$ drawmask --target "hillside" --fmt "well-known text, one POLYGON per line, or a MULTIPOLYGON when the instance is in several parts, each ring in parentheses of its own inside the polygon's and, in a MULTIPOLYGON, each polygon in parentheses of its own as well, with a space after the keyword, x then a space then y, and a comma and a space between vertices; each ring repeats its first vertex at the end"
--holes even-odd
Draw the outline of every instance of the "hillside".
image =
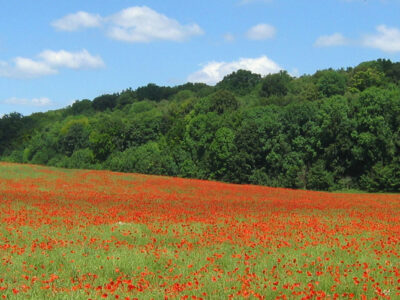
POLYGON ((370 191, 400 192, 400 63, 379 59, 345 69, 319 71, 312 75, 294 77, 283 71, 263 77, 242 69, 227 76, 215 86, 189 83, 173 87, 163 87, 152 84, 132 90, 128 89, 119 93, 102 95, 92 100, 78 100, 72 105, 63 109, 24 116, 13 112, 0 119, 0 154, 3 161, 28 163, 70 168, 105 169, 124 172, 133 172, 215 180, 236 183, 318 190, 360 189, 370 191))
POLYGON ((38 166, 0 163, 0 251, 2 258, 2 271, 0 275, 0 297, 16 299, 167 299, 312 299, 399 299, 399 292, 400 195, 338 194, 232 184, 156 176, 99 171, 58 169, 38 166))

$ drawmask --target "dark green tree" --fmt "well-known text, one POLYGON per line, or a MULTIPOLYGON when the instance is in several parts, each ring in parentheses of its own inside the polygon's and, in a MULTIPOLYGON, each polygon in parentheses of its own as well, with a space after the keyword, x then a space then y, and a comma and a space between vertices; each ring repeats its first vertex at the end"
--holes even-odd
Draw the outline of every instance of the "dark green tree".
POLYGON ((239 95, 243 95, 247 94, 252 91, 257 84, 261 81, 261 75, 252 73, 251 71, 243 70, 239 70, 225 76, 222 81, 221 81, 215 86, 219 89, 229 90, 230 91, 238 94, 239 95))
POLYGON ((288 71, 280 71, 279 73, 271 74, 268 75, 264 78, 262 80, 261 90, 260 95, 264 97, 277 96, 281 97, 286 95, 288 93, 289 89, 289 83, 291 82, 292 78, 287 72, 288 71))
POLYGON ((341 72, 332 70, 327 70, 318 72, 313 76, 317 77, 317 86, 319 91, 326 97, 330 97, 334 95, 343 95, 345 91, 346 85, 346 75, 341 72))
POLYGON ((92 107, 97 111, 104 111, 108 109, 112 110, 117 104, 117 101, 116 101, 119 95, 117 94, 104 94, 104 95, 97 97, 92 101, 92 107))

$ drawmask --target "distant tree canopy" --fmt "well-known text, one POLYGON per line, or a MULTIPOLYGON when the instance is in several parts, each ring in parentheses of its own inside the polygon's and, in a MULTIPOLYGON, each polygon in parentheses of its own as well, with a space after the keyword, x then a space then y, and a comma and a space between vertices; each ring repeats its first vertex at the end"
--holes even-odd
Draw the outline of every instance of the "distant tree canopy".
POLYGON ((317 87, 320 92, 326 97, 330 97, 336 95, 343 95, 345 92, 347 77, 344 73, 332 70, 321 71, 316 73, 317 81, 317 87))
POLYGON ((288 93, 289 89, 289 84, 292 79, 290 75, 285 71, 280 71, 279 73, 267 75, 262 81, 261 92, 261 96, 269 97, 275 95, 273 96, 277 96, 281 97, 284 96, 288 93))
POLYGON ((119 94, 105 94, 103 95, 102 95, 93 99, 92 106, 94 110, 99 111, 104 111, 107 109, 108 109, 112 110, 117 104, 116 99, 117 101, 118 95, 119 94))
POLYGON ((73 115, 77 115, 82 114, 86 112, 90 112, 94 110, 93 109, 92 101, 88 100, 89 99, 85 99, 83 100, 78 100, 73 103, 70 109, 70 110, 73 115))
POLYGON ((252 73, 252 72, 245 70, 239 70, 224 77, 222 81, 221 81, 215 86, 219 89, 222 89, 231 91, 236 93, 239 95, 244 95, 249 93, 253 90, 255 86, 261 82, 261 75, 252 73))
POLYGON ((188 83, 172 87, 149 84, 134 90, 130 88, 115 94, 104 94, 91 100, 78 100, 64 109, 24 116, 14 112, 0 117, 0 155, 2 160, 74 168, 108 169, 125 172, 136 172, 257 184, 294 188, 324 190, 361 189, 371 191, 400 192, 400 63, 384 59, 362 63, 354 68, 321 70, 312 75, 292 77, 285 71, 263 76, 244 70, 238 70, 226 76, 214 86, 198 83, 188 83))
POLYGON ((173 89, 169 87, 161 87, 155 84, 151 83, 147 85, 148 86, 138 88, 136 91, 136 95, 139 100, 142 100, 146 99, 151 100, 158 102, 162 100, 162 99, 166 99, 173 94, 173 89))

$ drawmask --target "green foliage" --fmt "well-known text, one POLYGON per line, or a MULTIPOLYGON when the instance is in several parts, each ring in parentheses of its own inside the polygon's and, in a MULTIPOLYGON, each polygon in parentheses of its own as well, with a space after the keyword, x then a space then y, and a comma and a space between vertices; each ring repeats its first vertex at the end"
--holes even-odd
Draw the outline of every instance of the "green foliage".
POLYGON ((151 110, 156 107, 155 103, 150 101, 141 101, 132 104, 130 109, 130 113, 138 114, 144 112, 151 110))
POLYGON ((158 102, 162 100, 162 99, 166 99, 170 97, 170 96, 174 94, 174 90, 172 88, 168 87, 161 87, 155 84, 151 83, 150 82, 147 86, 141 87, 136 90, 136 95, 139 100, 143 100, 146 99, 158 102))
POLYGON ((55 131, 50 132, 45 132, 39 135, 35 135, 32 139, 28 148, 25 148, 24 153, 24 161, 28 161, 34 164, 47 164, 57 153, 57 143, 55 131))
POLYGON ((186 127, 186 129, 183 142, 184 146, 191 155, 192 161, 199 162, 203 161, 204 155, 208 151, 210 144, 214 138, 214 134, 219 126, 218 125, 218 116, 213 112, 209 112, 211 113, 197 115, 191 119, 186 127))
POLYGON ((308 172, 307 175, 307 187, 308 189, 317 190, 328 190, 333 186, 334 182, 333 174, 328 171, 323 160, 317 160, 319 161, 315 162, 308 172))
POLYGON ((237 150, 234 142, 235 140, 235 133, 231 128, 222 127, 217 130, 214 138, 210 145, 209 152, 210 172, 211 170, 210 177, 212 178, 226 180, 229 178, 229 172, 233 162, 234 155, 237 150))
POLYGON ((86 148, 84 149, 80 149, 76 151, 74 151, 70 158, 69 158, 67 167, 71 168, 78 168, 87 169, 92 167, 92 166, 95 162, 95 157, 91 149, 86 148))
POLYGON ((12 148, 24 140, 23 132, 26 130, 29 123, 25 121, 22 115, 18 113, 14 112, 9 114, 4 115, 0 120, 0 155, 4 153, 6 149, 12 148))
POLYGON ((72 168, 106 168, 117 171, 167 175, 218 180, 239 183, 248 183, 316 190, 355 189, 396 192, 400 191, 400 94, 400 64, 385 60, 378 60, 363 63, 347 70, 325 70, 295 78, 284 71, 264 77, 242 70, 230 74, 214 87, 190 83, 173 87, 164 87, 151 84, 134 90, 128 89, 118 94, 101 95, 92 101, 81 100, 64 109, 35 114, 25 117, 17 113, 7 114, 0 119, 0 154, 2 160, 42 164, 72 168))
POLYGON ((264 97, 276 96, 280 96, 280 97, 284 96, 288 93, 289 89, 289 83, 291 82, 292 78, 287 72, 288 71, 280 71, 279 73, 267 75, 262 81, 262 83, 260 95, 264 97))
POLYGON ((165 133, 165 130, 163 130, 164 125, 163 120, 164 121, 162 113, 158 110, 154 108, 135 115, 132 119, 127 120, 126 131, 124 140, 127 146, 128 147, 139 146, 148 142, 149 141, 156 141, 161 135, 165 133))
POLYGON ((300 99, 300 101, 315 101, 321 98, 323 96, 322 95, 314 81, 312 77, 305 75, 297 79, 290 82, 289 89, 289 93, 293 95, 294 95, 300 99))
POLYGON ((397 158, 396 161, 390 164, 385 165, 381 162, 379 162, 375 165, 365 174, 361 176, 361 187, 366 190, 370 192, 386 191, 387 192, 398 192, 400 189, 400 164, 397 158))
POLYGON ((116 100, 116 107, 117 109, 121 109, 130 104, 134 103, 136 99, 136 94, 130 89, 127 90, 122 92, 121 92, 117 99, 116 100))
POLYGON ((379 86, 383 84, 384 82, 384 73, 371 68, 367 68, 366 70, 361 70, 354 73, 350 80, 350 89, 354 89, 359 91, 363 91, 368 88, 374 86, 379 86))
POLYGON ((219 89, 223 89, 235 92, 239 95, 243 95, 247 94, 252 91, 257 84, 261 81, 261 77, 259 74, 255 74, 249 71, 245 70, 239 70, 224 77, 223 80, 218 83, 216 87, 219 89))
POLYGON ((346 75, 341 72, 339 72, 332 70, 321 71, 316 73, 318 90, 326 97, 330 97, 334 95, 343 95, 345 91, 346 87, 346 75))
POLYGON ((113 118, 106 115, 94 121, 92 126, 94 129, 90 132, 89 139, 89 147, 93 152, 97 160, 102 161, 106 160, 108 156, 115 150, 124 150, 126 147, 126 131, 125 124, 121 120, 117 118, 113 118))
POLYGON ((92 107, 97 111, 104 111, 108 109, 112 110, 117 104, 117 102, 118 94, 104 94, 104 95, 97 97, 92 101, 92 107))
POLYGON ((150 174, 159 174, 176 175, 174 174, 168 174, 168 170, 171 169, 173 162, 171 157, 162 152, 158 144, 153 141, 135 148, 130 148, 122 152, 113 153, 106 164, 110 169, 116 171, 141 173, 150 174))
POLYGON ((223 113, 235 110, 239 107, 239 104, 236 98, 231 92, 224 90, 218 90, 218 91, 211 95, 210 98, 210 111, 214 111, 218 113, 219 114, 223 114, 223 113))
POLYGON ((80 149, 85 148, 89 146, 89 135, 90 133, 89 122, 87 118, 80 119, 74 119, 69 121, 61 128, 59 138, 59 151, 70 157, 74 151, 80 149))
POLYGON ((93 108, 92 103, 90 100, 86 99, 82 100, 78 100, 73 103, 70 108, 71 114, 73 115, 77 115, 81 114, 88 113, 92 112, 93 108))

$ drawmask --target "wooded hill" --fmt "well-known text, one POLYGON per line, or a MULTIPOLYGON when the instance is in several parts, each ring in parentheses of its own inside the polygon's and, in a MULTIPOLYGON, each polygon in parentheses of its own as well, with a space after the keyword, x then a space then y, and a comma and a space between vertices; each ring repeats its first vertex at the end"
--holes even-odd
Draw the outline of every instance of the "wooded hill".
POLYGON ((153 84, 112 94, 102 95, 92 100, 77 100, 74 104, 63 109, 24 116, 14 112, 0 118, 0 154, 2 160, 71 168, 90 168, 217 180, 238 183, 247 183, 294 188, 324 190, 359 189, 370 191, 400 192, 400 64, 380 59, 362 63, 354 68, 321 70, 312 75, 305 75, 295 78, 284 71, 263 77, 242 69, 227 76, 215 86, 189 83, 173 87, 164 87, 153 84))

